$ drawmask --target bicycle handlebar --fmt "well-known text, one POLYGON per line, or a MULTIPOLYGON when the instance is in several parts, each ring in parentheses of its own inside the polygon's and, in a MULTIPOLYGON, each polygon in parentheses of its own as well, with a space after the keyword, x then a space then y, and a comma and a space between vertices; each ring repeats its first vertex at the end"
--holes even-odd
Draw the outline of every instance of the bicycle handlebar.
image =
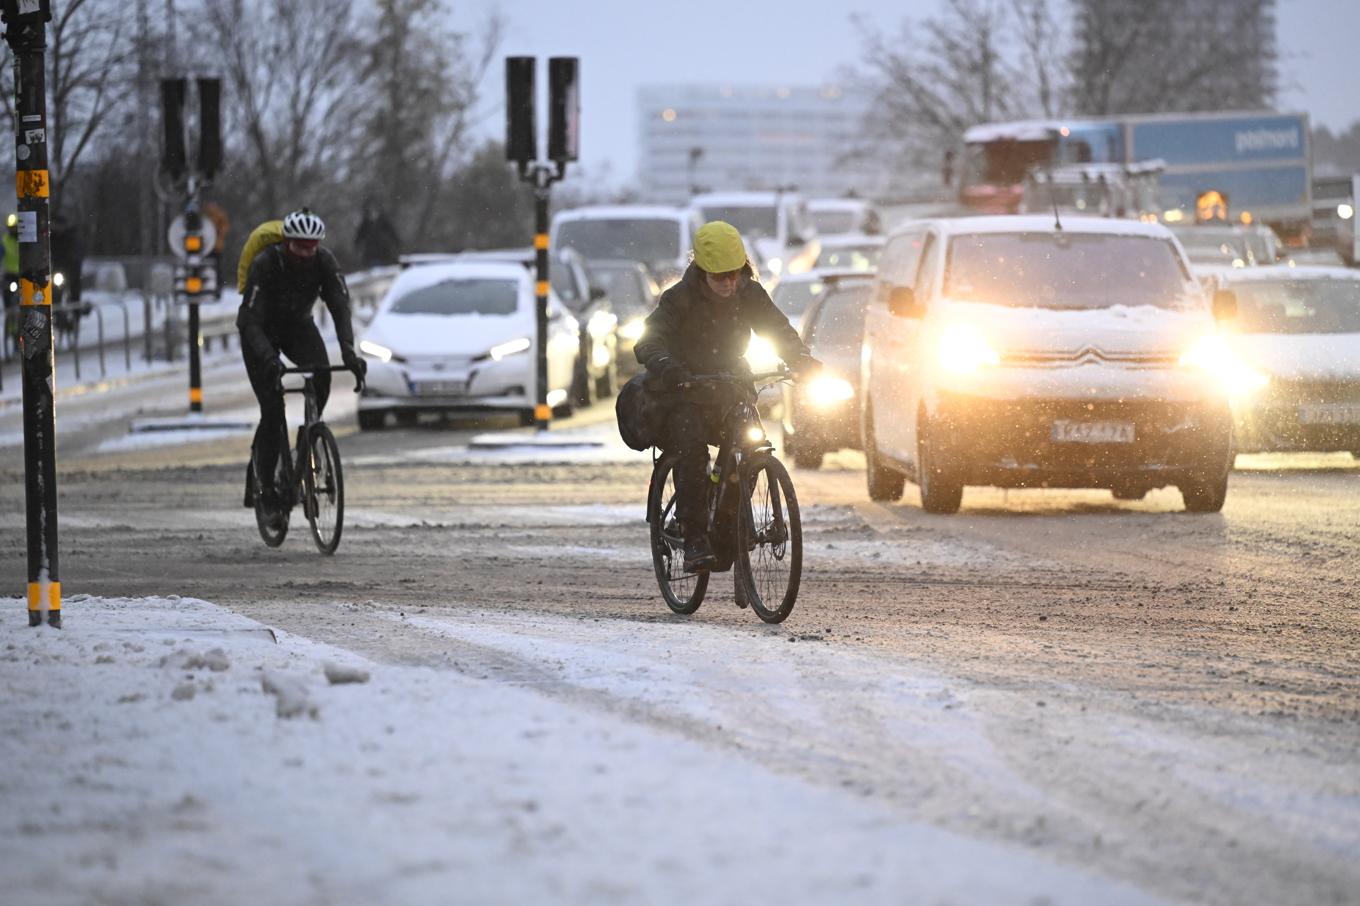
POLYGON ((702 383, 758 383, 762 381, 770 381, 787 380, 794 377, 794 373, 790 368, 784 367, 776 371, 747 375, 725 373, 693 375, 691 379, 678 385, 679 389, 688 389, 702 383))
MULTIPOLYGON (((300 374, 308 376, 323 372, 333 373, 351 371, 346 365, 340 365, 329 364, 325 366, 301 367, 285 367, 280 373, 280 384, 283 376, 293 374, 300 374)), ((355 373, 355 393, 360 392, 366 383, 363 377, 355 373)))

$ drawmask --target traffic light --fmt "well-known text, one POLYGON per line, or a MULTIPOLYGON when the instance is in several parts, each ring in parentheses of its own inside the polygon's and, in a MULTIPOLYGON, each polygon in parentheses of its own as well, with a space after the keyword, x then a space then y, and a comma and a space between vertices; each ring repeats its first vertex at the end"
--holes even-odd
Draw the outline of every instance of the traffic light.
POLYGON ((182 78, 162 79, 163 139, 161 161, 162 167, 172 179, 178 180, 186 176, 187 164, 183 116, 187 81, 182 78))
POLYGON ((535 161, 537 157, 537 148, 535 98, 535 79, 536 61, 535 57, 506 57, 506 160, 525 166, 535 161))
POLYGON ((200 102, 200 137, 198 149, 198 170, 204 179, 211 180, 222 165, 222 152, 220 104, 221 80, 216 78, 199 78, 197 82, 200 102))
POLYGON ((560 164, 578 159, 580 106, 579 97, 578 59, 573 57, 554 57, 549 60, 550 113, 549 121, 548 158, 560 164))

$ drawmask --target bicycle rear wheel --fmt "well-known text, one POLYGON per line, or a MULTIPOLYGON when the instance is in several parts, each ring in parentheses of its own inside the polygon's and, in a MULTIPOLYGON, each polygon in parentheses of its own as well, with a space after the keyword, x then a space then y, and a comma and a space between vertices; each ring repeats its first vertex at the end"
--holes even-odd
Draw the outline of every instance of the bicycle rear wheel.
POLYGON ((690 573, 684 570, 684 544, 683 533, 675 514, 674 461, 664 457, 654 467, 649 492, 648 508, 652 555, 654 569, 663 598, 673 612, 683 615, 693 614, 702 603, 709 579, 709 572, 690 573))
MULTIPOLYGON (((260 492, 261 483, 258 479, 259 472, 255 462, 255 451, 252 445, 251 467, 255 485, 253 505, 259 534, 268 547, 279 547, 286 538, 289 525, 290 509, 286 506, 278 511, 265 506, 264 495, 260 492)), ((280 450, 275 469, 274 487, 283 491, 291 486, 290 449, 285 431, 282 436, 280 450)))
POLYGON ((334 554, 340 541, 343 523, 344 489, 339 449, 332 433, 324 423, 316 423, 309 431, 307 456, 304 460, 304 506, 314 542, 323 554, 334 554))
POLYGON ((772 455, 759 460, 744 473, 742 484, 743 496, 738 529, 738 553, 735 568, 747 594, 746 600, 758 616, 767 623, 779 623, 788 617, 794 607, 801 580, 802 546, 800 513, 792 482, 784 465, 772 455))

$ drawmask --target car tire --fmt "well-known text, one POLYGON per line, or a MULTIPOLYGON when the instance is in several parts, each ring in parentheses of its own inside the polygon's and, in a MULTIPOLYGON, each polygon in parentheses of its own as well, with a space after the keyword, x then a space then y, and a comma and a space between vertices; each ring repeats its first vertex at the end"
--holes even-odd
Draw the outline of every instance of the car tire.
POLYGON ((374 430, 379 430, 383 428, 386 414, 384 410, 359 410, 357 413, 357 420, 359 431, 374 430))
POLYGON ((533 425, 535 421, 534 413, 534 409, 525 409, 517 411, 517 419, 520 427, 528 427, 533 425))
POLYGON ((801 469, 816 470, 821 468, 826 453, 824 449, 805 443, 800 443, 793 452, 793 460, 796 466, 801 469))
POLYGON ((1225 503, 1229 476, 1228 470, 1224 470, 1220 473, 1212 475, 1206 474, 1197 475, 1177 485, 1182 495, 1186 511, 1194 513, 1219 513, 1225 503))
POLYGON ((923 510, 928 513, 945 515, 957 513, 961 505, 963 483, 949 461, 947 456, 932 439, 929 423, 923 419, 918 425, 917 462, 917 482, 923 510))
POLYGON ((873 427, 873 415, 871 407, 866 406, 863 416, 863 444, 866 462, 866 481, 868 493, 871 500, 885 502, 900 500, 904 492, 905 476, 879 461, 873 427))
POLYGON ((571 401, 573 405, 583 408, 589 407, 594 400, 593 396, 594 384, 587 367, 583 360, 578 357, 578 364, 575 372, 572 386, 571 401))
POLYGON ((597 399, 611 399, 618 393, 617 368, 617 362, 611 362, 606 368, 604 373, 596 381, 595 394, 597 399))
POLYGON ((1120 485, 1111 489, 1113 497, 1117 500, 1126 501, 1134 501, 1141 500, 1145 498, 1150 489, 1144 486, 1126 485, 1120 485))

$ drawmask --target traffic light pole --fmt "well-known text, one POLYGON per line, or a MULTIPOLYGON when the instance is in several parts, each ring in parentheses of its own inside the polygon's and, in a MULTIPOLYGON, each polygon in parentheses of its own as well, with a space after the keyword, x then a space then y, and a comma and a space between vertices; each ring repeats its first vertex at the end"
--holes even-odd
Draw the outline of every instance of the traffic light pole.
POLYGON ((552 182, 558 177, 552 167, 540 164, 533 167, 531 171, 534 184, 535 204, 535 232, 534 237, 535 261, 537 377, 536 384, 535 426, 538 431, 547 430, 552 416, 551 407, 547 404, 548 384, 548 309, 550 285, 549 262, 549 213, 552 182))
POLYGON ((46 2, 25 7, 23 15, 14 0, 4 0, 5 37, 14 55, 16 176, 20 262, 20 303, 19 346, 22 362, 27 533, 27 607, 30 626, 40 626, 45 618, 50 627, 61 627, 61 598, 59 577, 54 393, 55 368, 51 310, 52 298, 49 211, 50 188, 46 137, 45 82, 45 23, 50 16, 46 2))
POLYGON ((202 232, 202 217, 200 209, 196 182, 191 180, 189 197, 184 210, 185 231, 184 246, 186 255, 185 262, 185 275, 182 285, 185 300, 188 304, 189 408, 191 413, 202 413, 203 401, 201 364, 201 336, 199 299, 204 289, 202 266, 204 243, 202 232))

